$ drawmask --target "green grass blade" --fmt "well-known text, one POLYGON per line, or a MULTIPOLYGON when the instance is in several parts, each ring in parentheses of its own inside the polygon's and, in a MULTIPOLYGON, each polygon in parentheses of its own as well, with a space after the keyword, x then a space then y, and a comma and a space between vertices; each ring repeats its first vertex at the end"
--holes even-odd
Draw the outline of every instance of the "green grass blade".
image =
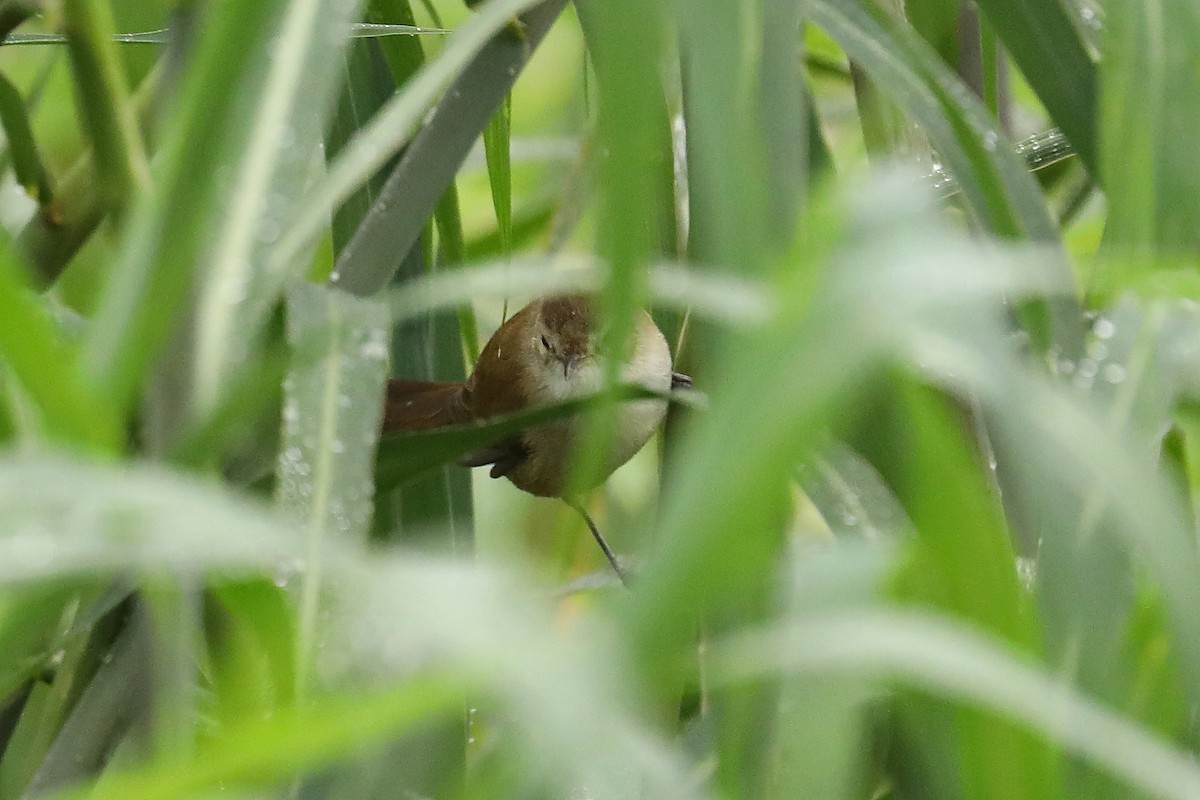
POLYGON ((135 618, 121 633, 73 709, 26 790, 27 796, 41 796, 65 789, 103 770, 115 750, 141 716, 150 710, 151 698, 148 653, 150 631, 148 620, 135 618))
MULTIPOLYGON (((466 36, 474 21, 465 24, 458 49, 448 46, 438 58, 430 62, 402 95, 423 103, 422 94, 442 75, 452 54, 455 62, 474 56, 424 121, 387 181, 380 200, 364 221, 354 239, 340 255, 331 282, 357 294, 377 291, 395 275, 391 264, 379 260, 378 254, 410 251, 475 141, 531 56, 532 48, 543 38, 565 5, 561 0, 550 0, 530 10, 524 17, 525 39, 517 42, 505 30, 477 51, 459 49, 474 43, 466 36)), ((494 6, 476 16, 485 18, 494 6)))
POLYGON ((91 575, 105 575, 125 571, 193 576, 211 572, 271 571, 296 556, 295 540, 263 508, 203 483, 148 466, 120 466, 48 455, 10 454, 0 460, 0 511, 10 523, 0 535, 0 586, 91 575))
POLYGON ((179 321, 179 310, 195 283, 201 253, 209 241, 210 216, 227 197, 213 178, 224 165, 235 161, 248 130, 232 112, 241 103, 253 104, 258 74, 250 69, 265 53, 265 47, 280 18, 284 0, 266 0, 253 4, 223 4, 215 9, 195 41, 193 56, 164 129, 156 160, 155 191, 131 209, 128 225, 98 307, 85 350, 85 369, 120 409, 129 408, 155 356, 163 350, 179 321))
POLYGON ((812 20, 831 34, 852 58, 860 62, 876 82, 900 100, 913 118, 921 124, 943 162, 959 182, 977 219, 997 235, 1053 242, 1057 237, 1039 190, 983 108, 914 33, 883 12, 853 0, 816 0, 812 6, 812 20))
MULTIPOLYGON (((770 798, 824 798, 835 800, 860 796, 866 757, 864 745, 869 702, 878 696, 883 688, 873 679, 856 676, 799 676, 783 676, 778 703, 778 726, 771 766, 770 798)), ((879 542, 855 542, 853 546, 835 548, 830 551, 797 553, 788 566, 788 582, 782 614, 787 616, 841 611, 870 603, 883 594, 889 573, 895 569, 896 550, 879 542)))
POLYGON ((454 711, 462 699, 455 685, 442 678, 414 679, 390 691, 365 695, 325 698, 301 709, 274 713, 270 718, 254 720, 229 728, 222 737, 200 748, 192 759, 137 772, 109 776, 92 790, 64 794, 61 798, 78 797, 160 800, 195 796, 198 792, 219 790, 224 786, 287 780, 299 770, 319 768, 362 747, 364 743, 383 740, 422 721, 454 711))
POLYGON ((981 0, 979 6, 1047 110, 1054 123, 1062 129, 1089 171, 1096 173, 1099 167, 1099 155, 1097 145, 1097 96, 1098 70, 1087 50, 1078 25, 1070 16, 1078 14, 1075 3, 1070 0, 981 0))
MULTIPOLYGON (((537 5, 538 0, 496 0, 471 17, 452 37, 438 58, 430 62, 401 93, 397 95, 351 143, 309 195, 307 205, 282 236, 270 262, 270 270, 280 280, 297 269, 296 260, 314 242, 327 223, 328 215, 416 134, 444 91, 451 89, 446 101, 438 106, 445 124, 456 130, 473 128, 461 153, 441 152, 446 144, 440 140, 437 149, 415 142, 406 152, 425 167, 430 156, 420 156, 423 150, 432 149, 439 159, 449 162, 451 176, 484 124, 466 126, 460 116, 482 112, 484 121, 491 116, 491 102, 498 103, 511 81, 506 69, 519 66, 528 58, 522 46, 494 36, 507 26, 512 16, 537 5), (466 79, 457 87, 461 94, 456 98, 451 86, 465 74, 466 79), (498 69, 500 75, 492 75, 494 85, 487 85, 483 78, 498 69), (473 74, 466 72, 471 64, 475 65, 473 74), (497 94, 496 85, 505 87, 497 94)), ((347 273, 345 288, 356 293, 371 293, 386 284, 389 273, 359 278, 359 267, 347 273)), ((428 213, 414 214, 407 246, 392 248, 408 252, 449 180, 448 175, 442 185, 429 188, 428 213)), ((552 0, 556 13, 547 13, 544 5, 526 33, 535 41, 557 14, 558 0, 552 0)), ((410 181, 393 177, 396 182, 410 192, 410 181)), ((378 226, 394 227, 390 217, 378 226)), ((422 128, 428 136, 431 125, 422 128)))
MULTIPOLYGON (((304 571, 300 594, 299 658, 304 669, 316 647, 318 605, 325 554, 336 543, 356 543, 366 539, 372 511, 372 481, 373 451, 381 420, 387 350, 386 333, 389 322, 385 306, 311 284, 297 284, 288 294, 288 337, 297 350, 293 369, 286 380, 283 413, 283 435, 277 468, 277 497, 280 507, 303 522, 306 531, 304 571)), ((302 669, 297 681, 302 690, 307 684, 307 673, 302 669)))
MULTIPOLYGON (((40 287, 52 284, 101 224, 105 215, 93 151, 84 153, 58 177, 53 212, 36 214, 22 229, 16 240, 35 271, 40 287)), ((156 69, 147 75, 134 94, 133 101, 143 133, 149 129, 152 115, 152 101, 161 84, 161 70, 156 69)))
POLYGON ((734 638, 715 649, 714 676, 718 680, 750 679, 784 670, 821 674, 854 674, 898 679, 926 690, 1004 714, 1089 760, 1127 783, 1132 788, 1160 798, 1188 798, 1200 790, 1200 770, 1189 755, 1043 673, 1001 645, 961 627, 911 612, 864 611, 800 618, 790 626, 734 638))
POLYGON ((1126 275, 1135 276, 1149 267, 1149 256, 1194 253, 1200 241, 1200 202, 1196 190, 1200 185, 1200 167, 1188 132, 1196 126, 1200 87, 1194 79, 1195 43, 1200 36, 1200 15, 1193 3, 1170 0, 1148 4, 1108 4, 1104 36, 1105 57, 1101 67, 1101 113, 1102 139, 1100 177, 1110 205, 1105 234, 1114 262, 1102 276, 1101 290, 1117 289, 1126 275))
MULTIPOLYGON (((903 411, 898 422, 895 458, 901 467, 892 482, 899 487, 917 532, 912 562, 901 580, 903 594, 969 621, 977 629, 1000 637, 1022 652, 1041 653, 1041 634, 1027 612, 1023 588, 1018 581, 1011 539, 999 505, 983 475, 980 457, 962 439, 963 420, 947 402, 926 390, 901 387, 903 411)), ((964 754, 958 776, 967 796, 993 796, 1012 790, 1027 798, 1054 797, 1059 793, 1060 779, 1054 754, 1021 730, 990 716, 967 711, 957 715, 959 747, 964 754)))
POLYGON ((13 171, 18 182, 28 193, 37 200, 44 213, 54 213, 51 206, 54 199, 50 176, 33 136, 29 121, 29 114, 18 90, 7 78, 0 76, 0 121, 3 125, 7 148, 12 160, 13 171))
POLYGON ((115 30, 110 6, 101 0, 66 0, 64 7, 68 36, 68 50, 78 91, 81 114, 95 149, 106 205, 115 212, 122 213, 151 185, 149 161, 143 144, 130 94, 112 39, 115 30))
POLYGON ((505 255, 511 254, 513 235, 513 213, 511 159, 511 94, 505 98, 483 131, 483 138, 488 175, 500 244, 500 254, 505 255))
MULTIPOLYGON (((1061 253, 1058 234, 1036 182, 1001 133, 985 108, 913 31, 871 4, 848 0, 814 0, 811 9, 812 19, 838 41, 850 57, 861 63, 875 81, 897 98, 923 128, 942 163, 962 188, 969 209, 982 226, 1003 238, 1022 238, 1044 243, 1061 253)), ((1021 312, 1026 326, 1041 351, 1053 344, 1071 355, 1079 352, 1078 310, 1073 301, 1074 280, 1063 253, 1049 264, 1054 297, 1021 312)))
POLYGON ((57 325, 44 301, 24 284, 22 272, 10 245, 0 247, 0 352, 10 375, 29 396, 38 410, 47 437, 65 444, 112 453, 120 448, 122 433, 119 419, 105 402, 79 375, 79 349, 57 325))
POLYGON ((217 404, 231 367, 246 360, 246 339, 256 334, 279 299, 278 284, 262 275, 276 241, 303 205, 300 201, 314 172, 314 153, 324 131, 326 116, 338 78, 345 33, 356 5, 335 0, 293 0, 284 8, 275 36, 268 41, 261 64, 264 73, 249 86, 254 110, 225 158, 232 175, 220 198, 206 235, 206 265, 199 294, 195 332, 195 401, 198 413, 205 414, 217 404))

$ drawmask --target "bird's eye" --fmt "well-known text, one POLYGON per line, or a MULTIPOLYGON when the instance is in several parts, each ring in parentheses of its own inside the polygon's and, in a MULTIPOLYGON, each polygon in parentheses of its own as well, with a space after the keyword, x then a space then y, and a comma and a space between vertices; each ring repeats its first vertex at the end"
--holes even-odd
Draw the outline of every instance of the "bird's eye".
POLYGON ((541 339, 541 343, 546 350, 550 350, 550 344, 546 336, 542 334, 541 339))

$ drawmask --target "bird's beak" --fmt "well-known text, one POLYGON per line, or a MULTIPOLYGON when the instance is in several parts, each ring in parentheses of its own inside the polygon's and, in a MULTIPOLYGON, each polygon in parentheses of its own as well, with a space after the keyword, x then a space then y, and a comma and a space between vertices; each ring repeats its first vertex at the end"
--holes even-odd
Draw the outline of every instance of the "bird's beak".
POLYGON ((581 360, 579 355, 574 353, 566 353, 563 359, 564 379, 568 379, 580 360, 581 360))

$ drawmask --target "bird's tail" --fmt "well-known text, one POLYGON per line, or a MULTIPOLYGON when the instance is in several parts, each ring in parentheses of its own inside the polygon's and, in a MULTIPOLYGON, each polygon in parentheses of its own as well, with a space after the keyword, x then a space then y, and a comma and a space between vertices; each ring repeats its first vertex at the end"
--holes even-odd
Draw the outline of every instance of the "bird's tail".
POLYGON ((382 433, 396 433, 425 430, 468 422, 472 418, 464 398, 466 385, 460 382, 433 382, 396 379, 388 381, 382 427, 382 433))

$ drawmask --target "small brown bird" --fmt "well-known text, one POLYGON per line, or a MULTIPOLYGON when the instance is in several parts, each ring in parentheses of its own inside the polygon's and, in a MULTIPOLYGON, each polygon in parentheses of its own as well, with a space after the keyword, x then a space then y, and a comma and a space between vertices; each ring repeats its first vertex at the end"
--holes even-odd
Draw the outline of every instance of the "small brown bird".
MULTIPOLYGON (((497 329, 482 351, 472 375, 464 382, 429 382, 394 379, 388 383, 383 432, 418 431, 495 417, 597 392, 602 388, 605 371, 605 344, 592 301, 586 295, 545 296, 528 304, 497 329)), ((460 463, 467 466, 491 465, 492 478, 507 477, 515 486, 534 495, 563 498, 581 512, 619 575, 625 576, 600 533, 574 498, 566 496, 573 454, 580 431, 579 419, 565 418, 529 429, 517 436, 465 457, 460 463)), ((647 312, 638 310, 630 355, 620 369, 621 380, 661 391, 692 385, 688 377, 674 372, 667 341, 647 312)), ((597 485, 644 447, 667 412, 666 400, 652 399, 626 402, 618 408, 615 437, 596 478, 597 485)))

